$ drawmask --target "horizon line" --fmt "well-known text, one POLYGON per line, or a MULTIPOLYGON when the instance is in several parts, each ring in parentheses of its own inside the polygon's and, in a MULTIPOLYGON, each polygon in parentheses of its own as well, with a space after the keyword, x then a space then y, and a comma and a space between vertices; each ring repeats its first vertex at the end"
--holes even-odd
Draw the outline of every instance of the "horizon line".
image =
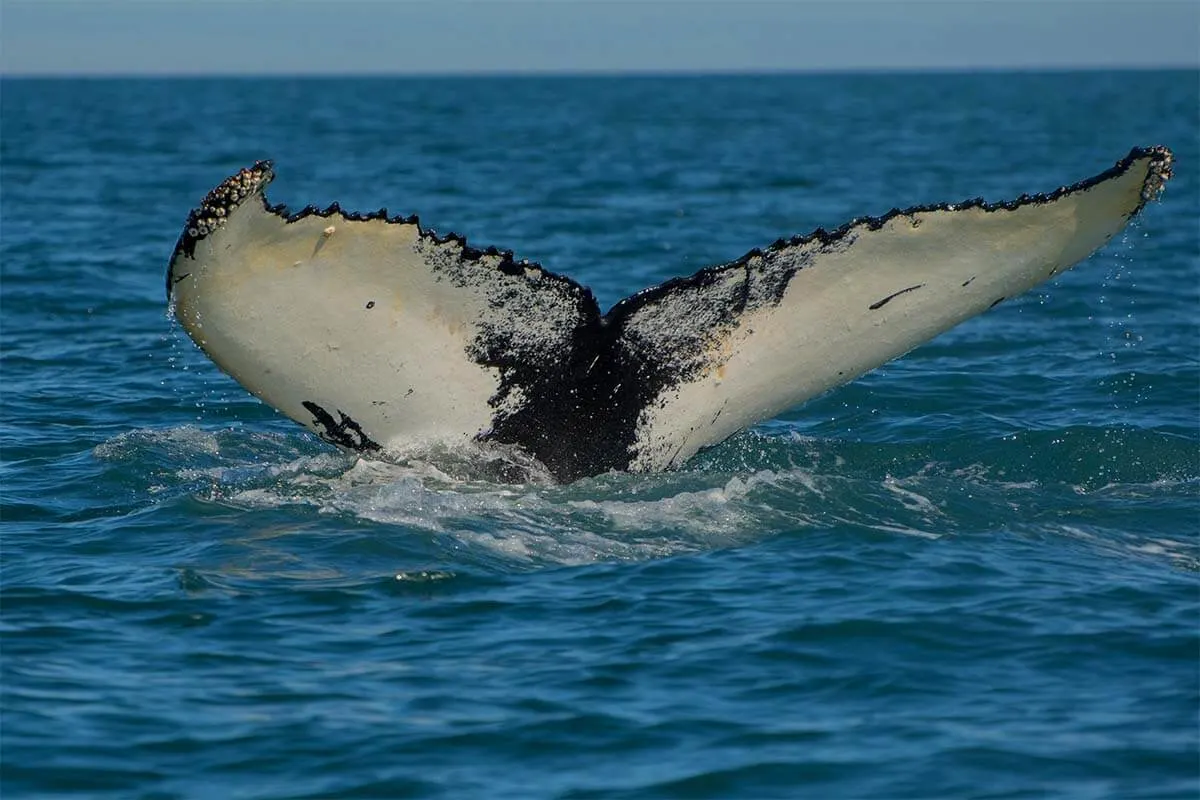
POLYGON ((61 71, 11 71, 0 68, 0 80, 36 80, 237 79, 334 79, 357 78, 367 79, 556 78, 623 78, 811 76, 917 74, 1039 73, 1161 72, 1200 71, 1200 64, 1136 64, 1114 65, 1080 63, 1074 64, 983 65, 929 65, 838 67, 794 67, 785 68, 755 67, 714 69, 682 67, 661 68, 569 69, 547 69, 543 68, 480 70, 382 70, 312 71, 182 71, 178 72, 108 71, 75 72, 61 71))

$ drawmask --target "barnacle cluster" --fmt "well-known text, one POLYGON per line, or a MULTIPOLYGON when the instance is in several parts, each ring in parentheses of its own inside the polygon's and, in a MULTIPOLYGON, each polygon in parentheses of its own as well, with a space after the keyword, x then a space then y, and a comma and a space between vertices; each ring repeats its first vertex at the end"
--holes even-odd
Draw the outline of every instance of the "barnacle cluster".
POLYGON ((252 167, 244 168, 224 181, 207 194, 198 208, 191 210, 185 230, 188 237, 198 240, 215 231, 224 223, 229 213, 248 197, 259 191, 274 178, 271 161, 259 161, 252 167))
POLYGON ((1157 198, 1162 191, 1166 182, 1172 175, 1173 154, 1168 148, 1161 146, 1156 146, 1147 149, 1151 159, 1148 175, 1143 185, 1141 197, 1144 202, 1148 202, 1157 198))

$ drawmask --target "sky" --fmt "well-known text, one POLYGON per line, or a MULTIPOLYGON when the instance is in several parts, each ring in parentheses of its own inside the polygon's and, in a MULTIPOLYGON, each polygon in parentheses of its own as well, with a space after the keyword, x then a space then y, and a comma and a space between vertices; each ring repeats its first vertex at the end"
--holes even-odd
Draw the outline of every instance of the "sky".
POLYGON ((1200 67, 1200 2, 1189 0, 846 0, 824 2, 736 0, 497 0, 402 2, 353 0, 0 0, 0 72, 11 75, 363 74, 697 72, 1049 68, 1200 67))

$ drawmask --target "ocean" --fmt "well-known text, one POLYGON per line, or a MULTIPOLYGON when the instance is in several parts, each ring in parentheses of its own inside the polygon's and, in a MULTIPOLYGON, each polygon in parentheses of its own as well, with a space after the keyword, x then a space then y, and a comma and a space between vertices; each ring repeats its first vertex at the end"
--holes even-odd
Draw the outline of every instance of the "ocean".
POLYGON ((1195 798, 1200 791, 1200 122, 1196 71, 1044 73, 276 79, 6 79, 0 82, 0 520, 0 793, 6 798, 748 798, 1195 798), (226 176, 262 157, 276 161, 271 201, 419 215, 423 225, 505 248, 592 287, 604 309, 634 291, 787 237, 904 206, 1047 191, 1103 171, 1137 145, 1172 146, 1176 176, 1134 224, 1081 266, 848 385, 735 436, 668 474, 606 474, 566 485, 501 483, 462 463, 365 461, 335 450, 248 395, 195 348, 165 311, 164 270, 189 209, 226 176))

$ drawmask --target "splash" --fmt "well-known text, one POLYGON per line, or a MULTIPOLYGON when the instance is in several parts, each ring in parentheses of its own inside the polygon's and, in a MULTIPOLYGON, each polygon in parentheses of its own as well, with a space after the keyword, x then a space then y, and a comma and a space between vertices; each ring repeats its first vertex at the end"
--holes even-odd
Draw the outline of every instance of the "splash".
MULTIPOLYGON (((835 530, 846 536, 915 536, 932 540, 948 536, 1043 535, 1048 531, 1075 537, 1071 517, 1087 518, 1096 505, 1176 504, 1190 509, 1198 481, 1189 442, 1151 434, 1123 439, 1126 450, 1154 452, 1154 474, 1131 464, 1101 485, 1080 484, 1080 479, 1097 472, 1093 459, 1112 459, 1111 433, 1092 438, 1054 431, 1045 435, 1079 439, 1070 463, 1038 455, 1054 448, 1042 437, 973 438, 935 443, 869 443, 745 432, 706 454, 688 470, 655 474, 612 473, 566 485, 536 481, 507 482, 479 473, 472 453, 425 452, 398 463, 331 451, 300 435, 264 435, 239 429, 207 430, 185 427, 124 433, 94 448, 95 457, 145 482, 148 503, 198 500, 231 513, 237 530, 262 528, 254 538, 256 552, 280 546, 280 534, 305 533, 330 541, 364 536, 400 553, 395 575, 477 567, 504 571, 608 561, 642 561, 756 544, 781 536, 824 536, 835 530)), ((1196 561, 1196 547, 1161 544, 1173 537, 1122 530, 1096 533, 1105 551, 1145 558, 1159 552, 1183 567, 1196 561)), ((287 556, 267 560, 285 566, 287 556)))

